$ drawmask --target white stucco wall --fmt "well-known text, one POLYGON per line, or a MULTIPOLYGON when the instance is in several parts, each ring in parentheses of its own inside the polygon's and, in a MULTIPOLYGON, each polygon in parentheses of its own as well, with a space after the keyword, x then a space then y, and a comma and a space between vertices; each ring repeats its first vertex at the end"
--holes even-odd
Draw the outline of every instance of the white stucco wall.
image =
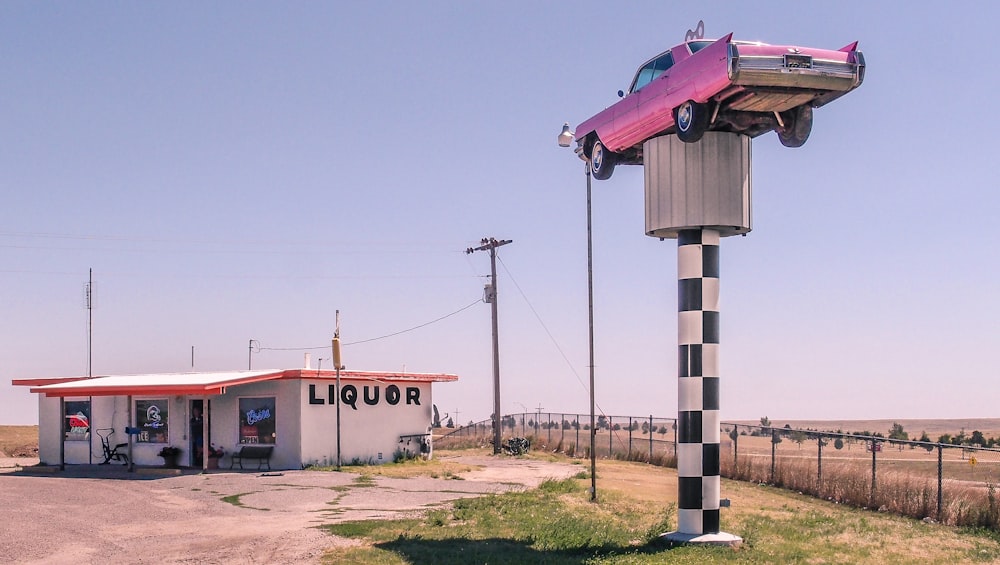
MULTIPOLYGON (((420 451, 416 439, 400 444, 400 435, 422 434, 427 432, 431 422, 432 405, 431 398, 431 383, 401 382, 374 382, 370 380, 343 380, 342 382, 342 398, 346 393, 346 400, 341 403, 341 460, 345 465, 355 461, 377 463, 392 462, 395 450, 408 448, 412 454, 420 451), (392 386, 398 391, 399 397, 393 405, 394 394, 390 392, 392 386), (357 393, 356 399, 350 403, 351 389, 357 393)), ((302 431, 302 462, 306 465, 336 465, 336 404, 330 404, 331 387, 336 387, 332 379, 300 380, 301 391, 302 431), (310 386, 314 386, 314 396, 310 399, 310 386)))
MULTIPOLYGON (((222 396, 210 396, 210 422, 209 441, 227 452, 220 465, 228 469, 231 454, 239 449, 239 399, 247 397, 275 397, 276 446, 270 462, 272 469, 297 469, 309 465, 336 465, 336 404, 329 404, 333 379, 317 379, 283 379, 229 387, 222 396), (315 386, 315 396, 310 399, 310 385, 315 386)), ((380 382, 364 379, 343 379, 341 388, 347 399, 341 406, 341 459, 344 464, 355 462, 383 463, 392 461, 396 450, 406 450, 413 454, 420 453, 420 437, 400 441, 400 436, 426 434, 430 429, 432 411, 431 382, 380 382)), ((158 466, 164 462, 156 453, 167 444, 181 448, 180 465, 193 464, 190 433, 191 401, 201 396, 133 396, 130 413, 126 396, 92 397, 91 402, 91 441, 65 441, 65 463, 70 464, 96 464, 103 461, 101 442, 95 430, 114 428, 111 445, 129 442, 124 427, 136 425, 135 402, 141 400, 162 399, 167 407, 168 443, 140 443, 133 438, 132 456, 136 465, 158 466)), ((59 399, 39 395, 39 458, 45 464, 58 464, 62 414, 59 399)), ((88 400, 84 397, 66 400, 88 400)))
MULTIPOLYGON (((123 430, 127 424, 125 397, 67 397, 65 401, 91 401, 91 432, 89 441, 67 441, 65 447, 65 464, 98 464, 104 460, 101 440, 96 430, 114 429, 114 434, 110 436, 111 447, 129 441, 123 430)), ((48 464, 59 464, 59 443, 61 439, 61 424, 63 416, 60 412, 59 398, 50 398, 39 394, 39 457, 41 462, 48 464)))
MULTIPOLYGON (((221 463, 223 467, 228 468, 230 461, 229 455, 239 450, 239 399, 245 397, 274 397, 276 403, 274 416, 276 424, 274 450, 270 462, 271 467, 277 469, 301 469, 301 460, 299 456, 299 383, 294 380, 276 380, 229 387, 224 395, 211 398, 211 421, 210 442, 224 449, 226 454, 221 463)), ((256 463, 248 460, 245 464, 255 468, 256 463)))

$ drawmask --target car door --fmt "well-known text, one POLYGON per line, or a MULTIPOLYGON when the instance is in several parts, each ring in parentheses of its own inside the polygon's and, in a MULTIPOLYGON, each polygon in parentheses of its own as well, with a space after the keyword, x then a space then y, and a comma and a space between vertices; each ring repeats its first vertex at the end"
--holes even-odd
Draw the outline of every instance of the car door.
POLYGON ((670 87, 670 70, 675 62, 672 53, 668 51, 655 60, 655 76, 649 85, 640 92, 639 108, 637 113, 639 122, 638 135, 645 140, 661 132, 672 124, 672 109, 665 106, 663 100, 670 87))

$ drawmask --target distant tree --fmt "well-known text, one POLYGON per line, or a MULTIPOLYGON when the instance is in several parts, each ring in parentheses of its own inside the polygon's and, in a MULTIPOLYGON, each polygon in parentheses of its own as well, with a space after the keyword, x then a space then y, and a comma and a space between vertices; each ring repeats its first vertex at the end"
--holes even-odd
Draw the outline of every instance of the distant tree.
POLYGON ((608 427, 607 417, 603 415, 599 415, 597 419, 596 426, 597 429, 603 429, 608 427))
POLYGON ((644 420, 641 426, 641 430, 643 435, 649 433, 650 427, 648 422, 644 420))
POLYGON ((771 427, 771 423, 768 417, 765 416, 760 418, 760 427, 764 428, 768 428, 771 427))
POLYGON ((658 433, 661 435, 666 435, 668 432, 668 428, 665 426, 660 426, 658 430, 658 433))
POLYGON ((729 436, 731 440, 736 441, 739 435, 738 429, 734 426, 730 432, 729 431, 729 436))
POLYGON ((620 431, 622 428, 620 424, 616 423, 611 428, 615 431, 620 431))
POLYGON ((931 440, 926 431, 922 431, 921 435, 918 441, 923 442, 931 442, 931 440))
POLYGON ((797 443, 800 450, 803 442, 807 439, 807 434, 802 431, 796 430, 791 432, 790 436, 791 440, 797 443))
POLYGON ((453 419, 449 416, 446 423, 446 427, 449 428, 455 428, 453 419))
POLYGON ((835 438, 834 445, 835 449, 840 450, 844 447, 844 443, 842 439, 841 438, 837 438, 836 440, 835 438))
POLYGON ((964 428, 961 428, 960 433, 954 437, 952 441, 954 445, 962 445, 968 442, 968 438, 966 435, 964 428))
POLYGON ((903 440, 908 440, 908 433, 904 431, 903 426, 897 422, 893 422, 891 429, 890 427, 888 438, 890 439, 903 440))
POLYGON ((981 431, 974 430, 969 440, 969 444, 975 445, 986 446, 987 442, 981 431))

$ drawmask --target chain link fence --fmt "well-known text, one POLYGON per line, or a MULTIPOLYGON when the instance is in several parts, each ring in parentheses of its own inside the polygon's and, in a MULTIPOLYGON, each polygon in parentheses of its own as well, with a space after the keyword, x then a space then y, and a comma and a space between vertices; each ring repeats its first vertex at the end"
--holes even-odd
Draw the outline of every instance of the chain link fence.
MULTIPOLYGON (((602 415, 595 418, 594 435, 595 456, 599 457, 624 459, 657 464, 665 466, 675 466, 676 419, 668 418, 602 415)), ((506 415, 501 418, 501 441, 507 441, 513 437, 523 437, 531 441, 531 449, 562 453, 574 457, 589 458, 591 439, 590 414, 549 413, 536 411, 506 415)), ((435 439, 435 446, 442 448, 470 445, 486 446, 491 444, 493 437, 492 420, 485 420, 452 430, 441 429, 445 434, 435 439)))
MULTIPOLYGON (((777 486, 852 506, 962 526, 985 527, 1000 532, 1000 505, 995 487, 1000 478, 1000 449, 974 445, 959 445, 885 438, 881 436, 722 423, 721 474, 727 478, 777 486)), ((595 419, 594 446, 596 457, 630 460, 676 468, 676 419, 670 418, 601 415, 595 419)), ((529 439, 533 450, 559 452, 574 457, 590 457, 590 415, 538 412, 506 415, 501 420, 502 441, 518 436, 529 439)), ((441 448, 491 444, 493 436, 492 419, 451 430, 441 429, 434 445, 441 448)))

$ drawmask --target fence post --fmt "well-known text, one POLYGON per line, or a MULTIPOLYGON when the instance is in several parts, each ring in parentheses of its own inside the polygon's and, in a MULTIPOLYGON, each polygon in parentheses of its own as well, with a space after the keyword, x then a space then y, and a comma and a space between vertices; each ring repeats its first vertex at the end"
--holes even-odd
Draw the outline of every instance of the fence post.
POLYGON ((770 483, 773 485, 775 481, 776 457, 777 431, 772 429, 771 436, 771 460, 770 483))
POLYGON ((872 463, 872 470, 871 489, 869 506, 873 507, 875 503, 877 474, 876 473, 876 462, 877 456, 876 445, 876 441, 873 437, 871 441, 872 463))
POLYGON ((817 490, 817 496, 822 497, 822 467, 823 435, 817 436, 818 450, 818 457, 817 461, 818 465, 817 477, 818 481, 817 490))
POLYGON ((676 458, 677 452, 677 422, 675 418, 672 425, 673 431, 673 454, 676 458))
POLYGON ((547 413, 547 423, 546 425, 548 430, 547 437, 547 442, 550 446, 551 444, 551 413, 547 413))
POLYGON ((632 427, 633 420, 632 417, 629 417, 629 440, 628 447, 627 460, 631 461, 632 441, 633 440, 632 427))
POLYGON ((738 439, 739 437, 738 426, 734 425, 733 431, 736 432, 733 434, 734 456, 734 466, 737 462, 738 458, 738 439))
POLYGON ((613 459, 613 418, 610 416, 608 416, 607 421, 608 421, 609 439, 609 452, 608 457, 613 459))
POLYGON ((565 449, 564 440, 565 442, 565 429, 564 425, 565 419, 565 414, 560 414, 560 419, 559 423, 560 429, 560 443, 563 449, 565 449))
POLYGON ((937 468, 938 474, 937 503, 936 516, 939 522, 941 521, 942 508, 943 504, 943 445, 939 443, 937 451, 938 451, 937 468))
POLYGON ((580 430, 581 426, 580 421, 579 414, 575 415, 576 429, 576 435, 574 451, 575 456, 579 452, 580 434, 580 430))
POLYGON ((649 455, 648 462, 652 463, 653 459, 653 417, 651 414, 649 417, 649 455))

